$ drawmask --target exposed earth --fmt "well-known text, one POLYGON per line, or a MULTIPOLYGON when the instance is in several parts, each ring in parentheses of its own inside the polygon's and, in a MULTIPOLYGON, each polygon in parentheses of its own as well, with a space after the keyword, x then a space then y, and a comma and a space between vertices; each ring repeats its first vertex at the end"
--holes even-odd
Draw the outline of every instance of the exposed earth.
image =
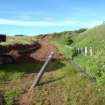
POLYGON ((59 56, 58 51, 56 47, 50 43, 51 37, 52 36, 46 36, 44 37, 40 40, 41 48, 36 51, 36 52, 31 54, 31 56, 32 58, 37 60, 44 61, 50 53, 50 52, 54 52, 54 57, 53 58, 57 59, 59 56))
MULTIPOLYGON (((51 39, 51 37, 49 36, 44 36, 39 42, 35 42, 30 45, 26 44, 25 45, 21 44, 10 45, 3 47, 2 52, 5 52, 7 56, 8 55, 9 55, 14 59, 14 63, 17 62, 15 63, 28 62, 34 62, 38 61, 36 62, 40 61, 38 62, 43 61, 45 61, 47 57, 50 53, 50 52, 54 52, 54 54, 53 58, 55 59, 59 58, 59 56, 57 48, 50 43, 49 43, 51 39)), ((6 63, 6 61, 3 62, 6 63)))

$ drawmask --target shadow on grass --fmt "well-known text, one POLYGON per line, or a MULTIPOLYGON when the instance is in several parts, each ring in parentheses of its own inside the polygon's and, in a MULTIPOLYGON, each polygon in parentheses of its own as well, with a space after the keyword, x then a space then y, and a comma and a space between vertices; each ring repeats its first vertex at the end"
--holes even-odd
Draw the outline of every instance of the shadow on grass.
POLYGON ((39 84, 39 86, 46 85, 44 84, 49 84, 55 82, 56 82, 63 79, 65 76, 63 76, 56 79, 46 81, 48 82, 43 82, 39 84))
POLYGON ((7 105, 4 95, 0 93, 0 105, 7 105))
MULTIPOLYGON (((8 72, 9 74, 9 72, 16 73, 20 72, 27 73, 35 73, 39 72, 39 71, 42 66, 44 62, 42 61, 36 61, 36 63, 24 63, 14 64, 10 64, 6 65, 8 64, 0 66, 0 71, 8 72)), ((52 60, 48 65, 46 69, 46 72, 54 71, 63 67, 64 65, 65 67, 65 64, 58 60, 52 60)))

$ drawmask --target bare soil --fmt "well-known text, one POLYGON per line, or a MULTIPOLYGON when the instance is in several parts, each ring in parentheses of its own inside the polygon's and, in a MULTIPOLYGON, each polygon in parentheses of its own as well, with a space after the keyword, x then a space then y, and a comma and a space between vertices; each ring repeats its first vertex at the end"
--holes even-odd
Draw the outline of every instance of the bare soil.
POLYGON ((51 37, 52 36, 47 36, 43 37, 39 42, 34 42, 33 44, 29 45, 25 44, 27 45, 18 44, 5 46, 0 46, 0 51, 2 48, 2 53, 4 52, 8 55, 9 55, 14 59, 14 63, 19 63, 28 62, 45 61, 48 56, 50 53, 50 52, 54 52, 54 54, 53 59, 57 59, 59 58, 59 54, 57 48, 50 43, 51 37))
POLYGON ((46 60, 46 59, 50 53, 50 52, 54 52, 54 54, 53 58, 55 59, 59 58, 59 54, 58 51, 56 47, 50 43, 51 39, 51 36, 46 36, 40 40, 40 43, 42 47, 35 52, 34 54, 34 51, 31 55, 32 58, 37 60, 42 61, 46 60))

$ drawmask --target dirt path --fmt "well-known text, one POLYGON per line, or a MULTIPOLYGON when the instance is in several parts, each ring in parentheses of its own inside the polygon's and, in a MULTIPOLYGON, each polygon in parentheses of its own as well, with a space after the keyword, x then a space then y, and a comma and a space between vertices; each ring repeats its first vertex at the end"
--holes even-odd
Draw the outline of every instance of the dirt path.
POLYGON ((40 43, 42 47, 36 51, 36 52, 31 54, 31 56, 32 58, 40 61, 44 61, 46 59, 50 52, 54 52, 54 57, 52 58, 56 58, 55 59, 59 57, 58 51, 57 48, 50 43, 51 39, 51 36, 46 36, 40 40, 40 43))

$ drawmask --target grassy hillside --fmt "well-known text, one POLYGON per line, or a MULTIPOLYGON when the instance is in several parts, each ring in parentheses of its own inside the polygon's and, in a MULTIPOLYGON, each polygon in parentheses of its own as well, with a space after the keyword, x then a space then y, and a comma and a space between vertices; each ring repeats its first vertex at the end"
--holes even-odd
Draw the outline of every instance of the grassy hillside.
POLYGON ((7 38, 6 42, 0 43, 0 44, 5 45, 12 45, 17 43, 20 44, 30 44, 38 39, 36 37, 32 37, 22 36, 16 36, 12 37, 14 36, 10 37, 12 36, 7 36, 7 38))
MULTIPOLYGON (((104 94, 104 88, 99 86, 95 84, 92 84, 88 79, 83 76, 82 76, 77 72, 76 71, 72 65, 71 66, 70 61, 72 53, 71 48, 65 46, 67 46, 66 40, 67 42, 67 36, 65 35, 61 36, 63 35, 58 35, 57 37, 53 37, 52 43, 56 46, 57 46, 57 47, 62 54, 64 54, 64 57, 65 55, 67 59, 64 60, 66 60, 65 65, 66 66, 61 69, 62 70, 65 76, 64 80, 63 78, 64 93, 65 99, 65 104, 63 105, 104 105, 105 100, 103 99, 104 95, 103 92, 104 94), (65 40, 64 38, 65 36, 65 40)), ((73 45, 75 44, 72 44, 72 47, 74 47, 73 45)), ((77 37, 72 36, 74 37, 73 39, 77 37)))
POLYGON ((105 65, 104 67, 105 63, 105 24, 103 24, 101 25, 96 27, 92 29, 90 29, 86 31, 85 32, 80 34, 76 39, 75 37, 75 44, 74 42, 73 47, 78 47, 82 48, 86 46, 89 48, 90 47, 94 48, 93 49, 93 55, 91 58, 89 55, 87 56, 80 55, 76 57, 76 58, 78 62, 86 71, 90 76, 93 76, 97 78, 97 82, 101 84, 105 85, 105 65))

